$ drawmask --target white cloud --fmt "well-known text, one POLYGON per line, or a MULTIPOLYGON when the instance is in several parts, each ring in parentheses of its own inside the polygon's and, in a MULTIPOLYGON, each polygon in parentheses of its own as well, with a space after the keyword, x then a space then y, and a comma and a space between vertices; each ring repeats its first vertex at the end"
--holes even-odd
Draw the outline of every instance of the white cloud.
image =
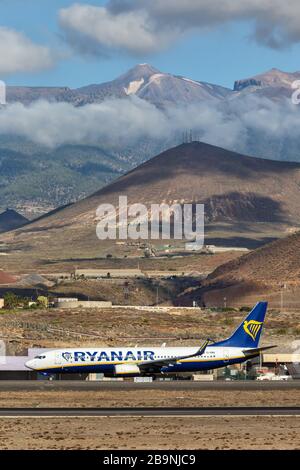
POLYGON ((78 49, 82 52, 91 52, 97 54, 104 54, 109 50, 113 49, 118 50, 124 50, 134 54, 141 54, 153 52, 165 45, 174 37, 174 33, 170 34, 164 30, 158 34, 152 24, 147 12, 142 10, 125 12, 118 14, 114 14, 104 7, 99 7, 76 4, 70 7, 60 10, 59 15, 60 24, 66 32, 68 40, 78 49))
POLYGON ((75 4, 59 11, 60 23, 65 32, 70 43, 82 52, 101 53, 113 50, 121 50, 133 54, 138 54, 155 52, 167 46, 185 34, 196 31, 202 32, 226 23, 241 21, 250 21, 253 25, 253 35, 258 42, 272 48, 280 48, 300 41, 300 0, 161 0, 110 0, 105 7, 100 7, 84 4, 75 4))
POLYGON ((18 103, 8 105, 0 110, 0 134, 15 134, 29 139, 37 143, 52 147, 68 143, 79 144, 90 144, 103 143, 110 144, 114 142, 121 147, 144 137, 155 139, 161 138, 167 132, 169 127, 165 116, 155 107, 137 98, 127 100, 115 99, 108 100, 98 104, 90 104, 80 107, 76 107, 68 103, 50 103, 46 101, 38 101, 29 106, 18 103))
POLYGON ((29 72, 49 68, 54 65, 54 57, 49 48, 34 43, 23 34, 14 30, 4 27, 0 27, 0 74, 3 75, 18 72, 29 72))
MULTIPOLYGON (((44 101, 38 101, 29 106, 18 103, 8 105, 0 110, 0 135, 17 135, 49 147, 53 147, 65 144, 105 145, 120 151, 127 147, 132 147, 143 140, 172 144, 187 129, 193 129, 200 140, 229 149, 247 152, 247 143, 254 134, 260 138, 273 140, 277 139, 299 139, 300 116, 299 108, 288 101, 279 103, 253 96, 216 103, 210 102, 186 106, 175 106, 162 110, 145 101, 133 96, 125 99, 110 99, 100 103, 76 107, 68 103, 51 103, 44 101)), ((260 143, 255 141, 255 145, 259 147, 260 143)))

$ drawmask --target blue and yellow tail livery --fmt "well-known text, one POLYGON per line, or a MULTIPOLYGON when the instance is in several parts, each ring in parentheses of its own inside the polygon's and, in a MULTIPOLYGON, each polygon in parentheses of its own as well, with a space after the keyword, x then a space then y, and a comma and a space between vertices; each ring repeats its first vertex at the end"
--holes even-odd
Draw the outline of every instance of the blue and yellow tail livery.
POLYGON ((230 347, 253 348, 257 348, 258 346, 264 322, 268 304, 267 302, 259 302, 252 310, 247 317, 239 326, 236 330, 231 337, 226 340, 217 343, 214 345, 230 347))

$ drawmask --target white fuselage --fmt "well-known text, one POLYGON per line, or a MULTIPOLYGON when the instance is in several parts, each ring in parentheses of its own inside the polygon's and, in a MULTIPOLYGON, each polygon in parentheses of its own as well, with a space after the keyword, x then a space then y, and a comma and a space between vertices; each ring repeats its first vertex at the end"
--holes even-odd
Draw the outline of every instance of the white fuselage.
POLYGON ((198 347, 149 347, 127 348, 120 347, 108 348, 68 348, 55 350, 46 352, 27 362, 26 366, 31 369, 39 372, 50 373, 103 373, 107 375, 115 375, 119 376, 131 374, 134 375, 142 375, 139 371, 139 366, 149 365, 149 371, 145 375, 155 373, 155 368, 151 369, 151 362, 164 361, 160 373, 167 374, 186 372, 193 372, 218 368, 232 364, 241 363, 250 358, 244 354, 245 348, 216 346, 212 345, 206 348, 205 352, 201 355, 187 358, 182 358, 185 356, 191 356, 197 353, 198 347), (174 358, 182 357, 174 362, 174 358))

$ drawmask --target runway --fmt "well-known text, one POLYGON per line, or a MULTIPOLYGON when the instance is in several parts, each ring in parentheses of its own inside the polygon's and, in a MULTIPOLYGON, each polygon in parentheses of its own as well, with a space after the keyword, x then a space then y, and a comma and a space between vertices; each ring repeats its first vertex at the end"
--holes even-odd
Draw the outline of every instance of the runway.
POLYGON ((216 407, 194 408, 138 408, 131 408, 126 408, 0 408, 0 418, 20 417, 24 418, 29 417, 49 418, 77 417, 171 417, 184 417, 223 416, 300 416, 300 407, 216 407))
POLYGON ((55 380, 57 381, 41 380, 9 381, 3 380, 0 383, 0 392, 19 391, 49 391, 53 390, 62 391, 66 390, 71 391, 97 391, 101 390, 105 391, 128 390, 126 391, 149 390, 183 391, 187 390, 220 391, 257 391, 300 390, 300 380, 282 381, 267 381, 263 382, 251 380, 243 381, 232 381, 228 382, 224 381, 199 382, 195 381, 163 381, 143 382, 137 383, 130 381, 91 381, 55 380))

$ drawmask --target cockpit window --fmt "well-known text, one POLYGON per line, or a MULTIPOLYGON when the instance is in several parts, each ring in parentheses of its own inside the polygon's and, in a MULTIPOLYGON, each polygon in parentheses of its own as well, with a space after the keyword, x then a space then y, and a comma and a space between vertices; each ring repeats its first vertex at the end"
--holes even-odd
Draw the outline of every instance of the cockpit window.
POLYGON ((38 355, 40 356, 36 356, 35 359, 44 359, 47 357, 44 355, 38 355))

